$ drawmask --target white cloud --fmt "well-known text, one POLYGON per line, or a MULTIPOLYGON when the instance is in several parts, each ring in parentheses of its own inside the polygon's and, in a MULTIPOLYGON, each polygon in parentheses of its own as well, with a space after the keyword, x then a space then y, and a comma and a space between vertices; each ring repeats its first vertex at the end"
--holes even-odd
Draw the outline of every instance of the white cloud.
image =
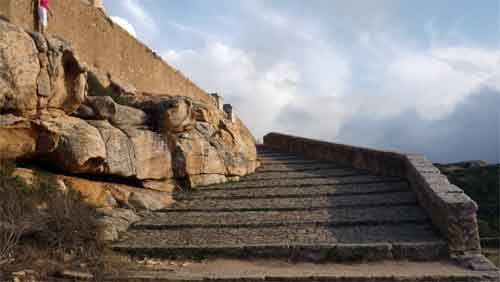
POLYGON ((231 47, 220 42, 210 42, 203 49, 197 50, 176 51, 172 50, 165 52, 164 57, 166 61, 186 72, 196 82, 210 92, 218 92, 222 94, 226 102, 230 102, 236 107, 237 113, 253 129, 255 134, 260 135, 264 134, 267 128, 279 114, 281 108, 288 104, 291 99, 297 95, 297 84, 299 80, 299 74, 294 64, 289 62, 282 62, 272 66, 264 72, 259 72, 250 55, 239 49, 231 47))
POLYGON ((151 32, 155 32, 158 30, 158 26, 155 20, 144 8, 137 0, 122 0, 121 3, 122 6, 133 19, 135 24, 143 26, 147 30, 151 32))
POLYGON ((439 119, 445 117, 455 110, 456 105, 488 81, 493 81, 500 56, 500 52, 492 50, 478 48, 452 47, 436 47, 428 50, 412 51, 402 49, 392 57, 390 56, 383 57, 382 62, 384 66, 379 73, 374 73, 374 79, 379 87, 371 93, 353 97, 362 112, 371 111, 377 116, 395 116, 405 111, 414 110, 423 119, 439 119))
POLYGON ((220 42, 210 42, 203 49, 178 51, 170 50, 164 53, 164 58, 183 71, 203 88, 210 91, 221 92, 227 101, 235 105, 239 114, 249 126, 256 136, 260 137, 270 131, 282 131, 312 137, 334 140, 343 125, 358 116, 367 114, 377 119, 395 117, 407 111, 415 111, 421 119, 434 120, 444 118, 454 111, 457 105, 466 99, 483 85, 498 85, 498 68, 499 52, 477 48, 435 48, 418 52, 401 49, 394 56, 384 55, 374 62, 367 61, 368 69, 377 69, 379 63, 383 65, 378 73, 372 73, 376 85, 367 91, 358 87, 351 79, 351 70, 349 61, 357 58, 343 58, 333 49, 316 42, 309 49, 305 48, 301 60, 279 60, 264 67, 257 67, 258 57, 244 50, 226 45, 220 42))
POLYGON ((116 23, 119 25, 133 36, 137 38, 137 34, 135 29, 133 25, 123 18, 116 16, 111 16, 111 19, 116 23))
MULTIPOLYGON (((372 146, 411 143, 423 153, 434 152, 433 157, 439 157, 439 152, 432 149, 432 143, 438 140, 442 143, 452 142, 458 129, 452 130, 453 134, 445 134, 448 122, 463 130, 452 120, 454 116, 460 116, 460 122, 465 123, 464 115, 457 114, 457 109, 479 110, 479 105, 468 106, 463 103, 478 103, 489 100, 478 95, 484 86, 493 89, 489 95, 497 95, 500 90, 500 51, 465 43, 445 44, 440 40, 441 35, 454 36, 449 32, 443 31, 431 33, 430 43, 401 31, 401 27, 386 19, 390 13, 380 12, 373 18, 366 18, 348 32, 351 37, 346 42, 344 28, 350 25, 352 10, 360 5, 343 7, 350 12, 338 16, 346 18, 344 23, 328 26, 322 21, 312 21, 270 9, 258 1, 245 4, 250 6, 250 18, 238 19, 244 32, 226 41, 213 34, 207 36, 205 30, 169 22, 179 30, 204 39, 205 46, 194 49, 164 51, 164 58, 182 71, 204 89, 223 94, 225 100, 235 106, 238 114, 258 138, 270 131, 280 131, 315 138, 334 140, 341 137, 350 142, 372 146), (350 135, 357 138, 345 138, 349 129, 346 125, 361 131, 350 135), (376 129, 362 128, 365 123, 376 129), (433 131, 442 132, 442 140, 439 136, 433 131), (383 121, 383 127, 373 121, 383 121), (399 133, 407 135, 398 139, 399 133)), ((397 5, 397 1, 386 0, 387 5, 397 5)))
POLYGON ((417 110, 421 117, 435 119, 444 117, 448 115, 454 110, 456 105, 463 100, 493 75, 494 67, 492 63, 498 61, 500 52, 494 52, 471 48, 452 48, 437 48, 430 50, 423 55, 415 54, 402 58, 393 63, 389 68, 389 72, 396 80, 401 87, 400 89, 407 89, 407 96, 414 97, 414 101, 413 105, 417 110))

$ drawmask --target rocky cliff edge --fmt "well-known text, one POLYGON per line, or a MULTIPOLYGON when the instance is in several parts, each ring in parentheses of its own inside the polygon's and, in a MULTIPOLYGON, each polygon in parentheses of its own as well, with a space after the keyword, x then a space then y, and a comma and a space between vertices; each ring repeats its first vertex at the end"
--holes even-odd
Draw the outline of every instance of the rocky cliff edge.
MULTIPOLYGON (((99 200, 93 201, 99 206, 114 205, 119 199, 110 187, 126 185, 144 190, 133 190, 138 194, 146 192, 170 192, 176 189, 185 189, 225 182, 253 172, 258 165, 254 138, 241 121, 218 107, 215 100, 213 104, 202 103, 182 96, 154 95, 139 92, 132 86, 94 68, 86 66, 79 58, 70 44, 55 36, 31 33, 0 19, 0 159, 14 160, 27 166, 49 170, 58 174, 61 181, 99 200), (101 187, 102 198, 89 192, 90 187, 101 187)), ((18 171, 18 175, 30 175, 29 170, 18 171)), ((122 189, 122 194, 130 190, 122 189)))

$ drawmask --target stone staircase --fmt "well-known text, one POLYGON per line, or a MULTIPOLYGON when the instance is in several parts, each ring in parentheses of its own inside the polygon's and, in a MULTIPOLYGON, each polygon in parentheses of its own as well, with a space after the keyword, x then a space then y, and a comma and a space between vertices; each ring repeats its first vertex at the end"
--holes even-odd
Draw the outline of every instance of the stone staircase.
POLYGON ((308 160, 294 155, 278 153, 260 146, 258 150, 262 165, 255 174, 244 177, 241 181, 206 187, 187 192, 180 192, 175 195, 177 202, 170 208, 156 212, 143 214, 143 220, 135 224, 112 249, 138 258, 158 259, 154 267, 130 265, 117 274, 110 276, 110 280, 173 281, 458 281, 493 281, 494 276, 461 268, 448 259, 448 244, 434 229, 423 209, 419 207, 416 196, 403 178, 378 176, 363 170, 342 166, 336 163, 308 160), (190 262, 181 267, 174 261, 190 262))

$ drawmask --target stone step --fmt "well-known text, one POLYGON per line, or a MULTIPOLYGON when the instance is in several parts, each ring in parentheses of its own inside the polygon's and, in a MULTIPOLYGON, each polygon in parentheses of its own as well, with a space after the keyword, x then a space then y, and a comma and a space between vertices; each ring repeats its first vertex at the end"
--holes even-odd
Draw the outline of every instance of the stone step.
POLYGON ((327 209, 278 211, 274 210, 262 211, 217 211, 213 212, 183 211, 171 211, 167 213, 153 213, 133 226, 137 229, 162 229, 185 228, 213 228, 268 227, 312 224, 332 227, 374 225, 406 223, 425 223, 429 221, 426 216, 418 206, 415 205, 411 206, 381 207, 327 209))
POLYGON ((260 160, 279 160, 294 159, 311 160, 310 158, 306 158, 302 156, 294 154, 288 153, 283 153, 272 151, 268 151, 270 152, 258 153, 256 157, 260 160))
POLYGON ((375 183, 381 183, 400 182, 401 178, 391 177, 386 177, 370 175, 359 175, 357 176, 336 177, 322 178, 307 178, 285 179, 276 179, 252 180, 237 182, 232 182, 205 187, 202 189, 218 189, 222 188, 226 189, 241 188, 251 188, 274 187, 294 187, 301 186, 299 187, 325 185, 335 185, 375 183))
POLYGON ((161 270, 159 271, 142 271, 138 272, 130 271, 120 272, 121 276, 112 275, 104 278, 104 282, 110 281, 141 282, 146 282, 150 281, 159 282, 205 282, 209 281, 214 282, 262 282, 271 281, 275 282, 280 281, 285 282, 309 282, 313 281, 318 282, 372 282, 376 281, 385 282, 498 282, 498 280, 493 278, 485 278, 478 274, 454 275, 456 274, 446 275, 437 274, 435 275, 422 275, 410 277, 408 276, 384 276, 386 275, 376 276, 372 275, 368 276, 353 276, 349 277, 343 276, 317 276, 311 275, 307 277, 301 276, 293 276, 295 277, 275 275, 277 276, 255 276, 251 277, 247 276, 237 277, 218 277, 212 273, 208 276, 202 278, 198 275, 194 275, 190 277, 172 275, 172 271, 168 270, 161 270))
POLYGON ((290 153, 279 152, 279 151, 267 148, 257 148, 257 155, 260 156, 265 156, 271 154, 280 155, 284 155, 288 154, 289 155, 294 155, 290 153))
POLYGON ((360 184, 332 185, 323 185, 300 187, 276 187, 254 188, 226 189, 199 189, 182 192, 178 192, 174 194, 175 199, 179 201, 197 199, 237 199, 260 198, 272 197, 276 198, 281 197, 322 197, 348 195, 358 195, 383 194, 397 192, 406 192, 410 190, 406 182, 402 181, 400 182, 382 183, 360 184))
POLYGON ((315 178, 338 177, 353 176, 362 175, 366 175, 369 173, 361 170, 353 169, 321 169, 319 170, 301 171, 297 172, 293 171, 287 172, 260 172, 241 178, 240 182, 241 181, 257 180, 274 179, 285 179, 308 178, 315 178))
POLYGON ((276 210, 308 210, 326 208, 344 208, 348 207, 357 208, 380 207, 378 208, 405 205, 417 205, 417 200, 415 194, 409 190, 404 192, 399 192, 375 194, 351 194, 324 196, 314 196, 306 195, 286 196, 280 195, 274 196, 254 195, 243 195, 238 198, 206 199, 200 199, 180 200, 172 204, 172 206, 161 211, 178 211, 182 210, 201 211, 243 211, 276 210))
POLYGON ((301 261, 359 261, 393 259, 424 260, 428 261, 446 257, 448 253, 447 243, 438 239, 429 225, 421 224, 400 224, 396 225, 363 226, 331 228, 322 226, 308 225, 299 225, 291 227, 253 228, 198 228, 163 230, 149 230, 145 229, 129 231, 119 243, 113 245, 113 250, 139 256, 190 258, 268 258, 293 259, 301 261))
POLYGON ((446 258, 448 250, 446 242, 421 242, 417 243, 383 243, 361 244, 323 244, 279 245, 247 245, 233 246, 208 246, 204 247, 188 246, 170 246, 166 245, 156 246, 148 244, 140 245, 128 245, 126 244, 116 245, 112 248, 116 251, 127 253, 133 256, 143 256, 165 258, 184 258, 197 259, 230 258, 267 258, 284 259, 293 261, 322 262, 328 261, 333 262, 350 262, 390 260, 429 261, 434 261, 446 258))
POLYGON ((263 282, 267 281, 300 282, 398 282, 471 282, 481 281, 488 282, 497 281, 498 275, 474 272, 460 267, 448 260, 429 262, 399 261, 385 261, 365 263, 353 263, 345 264, 328 262, 319 264, 313 264, 305 262, 284 262, 271 259, 246 260, 224 259, 196 262, 198 261, 146 259, 144 264, 138 266, 131 263, 125 266, 119 265, 117 273, 111 273, 104 276, 104 281, 124 281, 179 282, 177 281, 190 282, 212 281, 217 282, 263 282))
POLYGON ((175 272, 171 275, 163 272, 132 271, 127 275, 137 280, 152 281, 157 278, 175 281, 356 281, 431 281, 435 278, 443 281, 482 281, 477 277, 450 265, 435 268, 434 272, 421 269, 411 274, 394 271, 390 266, 380 266, 377 271, 363 273, 365 266, 375 263, 408 264, 412 261, 433 261, 448 259, 448 244, 436 232, 423 210, 418 206, 416 196, 404 179, 378 176, 362 170, 346 167, 335 163, 309 160, 290 154, 283 154, 258 146, 259 158, 262 164, 255 174, 244 177, 240 181, 203 187, 173 194, 176 202, 167 209, 155 212, 142 212, 143 219, 132 226, 112 248, 116 251, 140 257, 150 257, 174 259, 194 259, 206 264, 225 259, 273 260, 280 263, 295 262, 279 270, 219 265, 208 270, 201 266, 190 273, 175 272), (316 267, 333 262, 371 262, 352 272, 347 272, 348 265, 326 268, 324 273, 316 267), (309 265, 298 272, 296 265, 307 261, 309 265))
POLYGON ((188 247, 226 246, 277 245, 326 244, 345 243, 349 244, 391 242, 414 242, 439 241, 430 224, 417 224, 404 223, 400 224, 389 224, 333 227, 329 226, 310 224, 268 227, 210 228, 181 228, 165 230, 145 229, 132 229, 124 235, 122 244, 159 246, 163 245, 188 247))
POLYGON ((267 155, 261 156, 263 155, 258 155, 258 159, 261 161, 268 161, 266 160, 273 161, 277 161, 282 160, 280 161, 293 160, 309 160, 311 159, 306 159, 295 155, 289 154, 273 154, 271 155, 267 155))
POLYGON ((256 172, 281 172, 294 171, 298 172, 303 171, 307 171, 323 169, 341 169, 346 167, 337 164, 324 162, 319 162, 311 164, 265 164, 257 169, 256 172))
POLYGON ((297 158, 261 158, 260 160, 262 165, 264 166, 277 164, 288 165, 298 165, 303 164, 307 165, 322 164, 328 163, 333 165, 336 166, 340 166, 339 164, 326 162, 322 161, 313 160, 309 160, 297 158))
POLYGON ((290 155, 296 156, 294 154, 283 152, 279 152, 275 150, 265 149, 262 150, 260 149, 257 150, 257 155, 260 157, 273 156, 290 155))

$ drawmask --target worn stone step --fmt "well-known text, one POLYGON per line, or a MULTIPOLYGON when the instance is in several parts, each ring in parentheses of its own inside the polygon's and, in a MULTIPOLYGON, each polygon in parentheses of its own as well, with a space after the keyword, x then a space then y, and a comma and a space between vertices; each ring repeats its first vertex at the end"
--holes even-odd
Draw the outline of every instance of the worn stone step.
POLYGON ((417 200, 415 194, 409 190, 403 192, 397 192, 374 194, 345 194, 324 196, 308 195, 290 195, 286 196, 280 195, 276 195, 272 196, 255 194, 248 195, 242 195, 238 198, 206 199, 199 199, 179 200, 163 211, 176 211, 181 210, 204 211, 224 211, 279 210, 307 210, 323 208, 342 208, 351 207, 355 208, 378 207, 416 204, 417 200))
POLYGON ((335 166, 341 166, 338 164, 334 163, 330 163, 322 161, 313 160, 309 160, 297 158, 275 159, 277 158, 264 158, 260 159, 261 163, 264 167, 270 165, 302 165, 300 164, 307 165, 311 165, 320 164, 318 165, 325 164, 331 164, 335 166))
POLYGON ((324 169, 347 168, 344 166, 338 165, 338 164, 322 162, 310 164, 265 164, 258 168, 256 172, 277 172, 298 171, 308 171, 322 169, 324 169))
POLYGON ((289 153, 279 152, 279 151, 267 148, 257 148, 257 155, 259 156, 263 156, 267 155, 272 154, 280 155, 287 154, 291 155, 291 153, 289 153))
POLYGON ((214 258, 280 258, 295 261, 322 262, 328 261, 337 262, 348 262, 394 260, 434 261, 447 257, 447 243, 435 241, 433 242, 405 243, 381 243, 359 244, 343 244, 339 243, 331 244, 309 244, 287 245, 253 245, 225 246, 226 245, 201 247, 191 246, 173 246, 129 245, 123 244, 112 246, 115 251, 125 252, 134 256, 139 256, 205 259, 214 258))
POLYGON ((123 235, 124 240, 121 244, 129 245, 172 246, 189 246, 198 248, 223 245, 228 246, 235 245, 239 246, 256 245, 278 245, 323 244, 346 243, 352 244, 363 243, 392 242, 419 242, 439 240, 430 224, 404 224, 363 225, 359 226, 345 226, 335 227, 311 224, 270 227, 211 228, 182 228, 165 230, 145 229, 132 229, 123 235))
POLYGON ((307 159, 291 154, 274 154, 270 155, 258 155, 258 159, 261 161, 277 161, 296 160, 309 160, 311 159, 307 159))
POLYGON ((290 155, 297 156, 295 155, 290 153, 275 151, 277 150, 263 149, 257 149, 257 155, 260 157, 273 156, 290 155))
POLYGON ((288 197, 313 197, 326 196, 345 195, 374 194, 411 191, 405 181, 400 182, 382 183, 356 184, 336 185, 323 185, 300 187, 275 187, 253 188, 225 189, 202 189, 190 190, 182 192, 177 192, 173 195, 177 201, 196 199, 231 199, 245 198, 288 197))
POLYGON ((370 275, 370 277, 356 276, 348 277, 338 276, 334 277, 326 276, 317 276, 311 275, 308 277, 299 276, 295 277, 285 276, 255 276, 251 277, 247 276, 239 277, 219 277, 212 275, 205 277, 196 276, 190 277, 178 276, 172 275, 171 271, 162 271, 156 271, 134 272, 129 271, 122 273, 124 276, 114 276, 106 277, 104 281, 150 282, 148 281, 163 282, 227 282, 262 282, 271 281, 275 282, 279 281, 284 282, 309 282, 313 281, 318 282, 498 282, 498 279, 488 278, 484 278, 477 274, 459 275, 443 275, 439 274, 433 275, 422 275, 414 277, 402 276, 376 276, 370 275))
POLYGON ((292 276, 253 276, 231 277, 219 277, 212 274, 206 277, 202 277, 198 275, 194 275, 190 277, 172 275, 171 271, 159 270, 161 271, 148 271, 136 272, 130 271, 122 272, 120 277, 113 275, 105 277, 103 281, 145 282, 151 281, 160 282, 205 282, 209 281, 214 282, 262 282, 271 281, 275 282, 279 281, 286 282, 309 282, 313 281, 318 282, 498 282, 498 279, 490 278, 485 278, 478 274, 456 275, 457 274, 444 275, 440 274, 432 275, 427 275, 423 274, 418 276, 411 277, 407 276, 385 276, 387 275, 376 276, 372 275, 368 276, 353 276, 349 277, 343 276, 319 276, 309 275, 308 277, 300 276, 290 277, 292 276))
POLYGON ((274 210, 260 211, 217 211, 211 212, 201 211, 173 211, 166 213, 153 213, 141 221, 134 224, 134 228, 141 229, 161 229, 184 228, 217 228, 262 227, 283 226, 311 224, 329 226, 352 226, 409 223, 425 223, 429 221, 423 211, 416 204, 411 206, 381 207, 352 208, 330 209, 300 210, 278 211, 274 210))
POLYGON ((301 282, 321 281, 326 282, 456 282, 465 282, 482 281, 486 282, 497 281, 498 275, 474 272, 460 267, 448 260, 444 260, 428 262, 402 261, 386 261, 363 263, 337 263, 327 262, 319 264, 314 264, 306 262, 285 262, 273 259, 256 259, 252 260, 236 259, 218 259, 207 261, 196 261, 151 259, 152 265, 143 265, 137 266, 130 262, 124 266, 118 265, 115 273, 109 273, 104 276, 105 281, 129 281, 176 282, 180 281, 187 282, 213 281, 218 282, 262 282, 266 281, 301 282))
POLYGON ((353 176, 362 175, 366 175, 369 173, 363 170, 351 169, 321 169, 319 170, 302 171, 276 172, 260 172, 241 178, 240 182, 241 181, 257 180, 274 179, 285 179, 308 178, 315 178, 338 177, 353 176))
MULTIPOLYGON (((113 245, 113 250, 137 256, 176 258, 192 258, 196 259, 219 258, 277 258, 286 260, 320 262, 328 261, 345 262, 390 260, 390 259, 405 260, 432 261, 447 257, 448 249, 446 242, 441 241, 397 242, 386 241, 366 243, 339 243, 335 242, 325 243, 314 243, 282 242, 262 244, 251 244, 247 242, 240 244, 233 244, 227 243, 214 245, 210 244, 204 244, 200 245, 190 244, 181 245, 176 243, 171 245, 164 241, 157 244, 152 243, 152 236, 148 238, 137 239, 133 242, 128 241, 113 245)), ((161 231, 166 234, 173 231, 161 231)))
POLYGON ((383 183, 398 182, 402 180, 400 178, 369 175, 360 175, 356 176, 337 177, 321 178, 307 178, 285 179, 277 179, 251 180, 239 182, 233 182, 205 187, 202 189, 218 189, 222 188, 226 189, 241 188, 251 188, 274 187, 294 187, 301 186, 299 187, 325 185, 340 185, 362 183, 383 183))
POLYGON ((265 158, 273 159, 277 159, 296 158, 306 159, 303 157, 288 153, 279 153, 267 152, 269 153, 260 154, 260 153, 256 156, 260 159, 267 159, 265 158))

